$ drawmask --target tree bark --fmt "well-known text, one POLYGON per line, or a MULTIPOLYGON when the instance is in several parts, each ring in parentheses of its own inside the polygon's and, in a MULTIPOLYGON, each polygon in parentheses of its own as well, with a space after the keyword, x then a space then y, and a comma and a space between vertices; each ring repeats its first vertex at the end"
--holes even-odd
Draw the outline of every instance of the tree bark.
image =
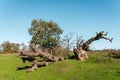
POLYGON ((27 70, 27 72, 31 72, 37 69, 38 69, 38 67, 46 66, 52 64, 54 62, 46 61, 42 61, 34 60, 33 62, 33 66, 27 70))
POLYGON ((88 60, 87 52, 84 50, 82 50, 82 46, 80 44, 76 49, 75 47, 73 51, 75 55, 75 56, 78 60, 85 61, 87 58, 88 60))
POLYGON ((89 45, 94 41, 101 39, 109 40, 111 43, 113 38, 108 38, 106 37, 108 33, 104 33, 104 31, 100 31, 102 32, 96 33, 96 36, 89 39, 85 42, 83 44, 83 40, 82 39, 80 43, 80 41, 78 42, 77 43, 77 48, 74 48, 73 51, 75 55, 78 60, 82 60, 83 61, 88 58, 87 53, 87 51, 90 51, 89 45))
POLYGON ((96 31, 96 36, 89 39, 84 43, 82 45, 82 49, 86 51, 89 51, 90 49, 89 45, 93 42, 100 39, 104 39, 109 41, 112 42, 113 38, 108 38, 106 37, 108 33, 106 32, 105 34, 104 31, 102 31, 98 33, 96 31))
POLYGON ((43 51, 42 49, 37 49, 34 44, 33 42, 31 45, 30 43, 30 47, 32 51, 21 51, 19 57, 20 55, 20 57, 22 60, 24 64, 26 60, 27 61, 34 63, 33 64, 32 68, 28 69, 28 73, 29 72, 36 70, 38 67, 39 66, 46 66, 57 61, 62 61, 65 59, 62 57, 55 56, 43 51), (38 60, 34 57, 40 57, 44 60, 40 61, 38 60))

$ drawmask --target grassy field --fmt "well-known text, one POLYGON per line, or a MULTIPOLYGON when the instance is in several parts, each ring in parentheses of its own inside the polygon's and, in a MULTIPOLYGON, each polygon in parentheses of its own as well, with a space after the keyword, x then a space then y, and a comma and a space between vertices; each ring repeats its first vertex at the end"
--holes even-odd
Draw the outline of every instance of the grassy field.
POLYGON ((18 68, 24 68, 26 66, 31 66, 31 63, 27 62, 26 64, 23 64, 21 60, 17 55, 18 54, 0 54, 0 80, 120 80, 120 59, 115 59, 107 57, 106 58, 107 52, 99 52, 95 54, 89 54, 89 59, 86 61, 80 61, 72 59, 63 61, 57 62, 48 66, 39 68, 39 69, 33 72, 29 73, 26 72, 27 69, 24 69, 18 70, 18 68))

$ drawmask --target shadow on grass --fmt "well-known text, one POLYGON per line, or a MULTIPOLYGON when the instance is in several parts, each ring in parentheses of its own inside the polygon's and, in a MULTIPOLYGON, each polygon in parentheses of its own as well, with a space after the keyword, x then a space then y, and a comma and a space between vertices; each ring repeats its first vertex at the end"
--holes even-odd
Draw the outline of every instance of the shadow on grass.
POLYGON ((117 71, 116 74, 116 76, 120 76, 120 71, 117 71))
POLYGON ((23 67, 15 67, 17 68, 16 71, 27 69, 33 67, 31 66, 25 66, 23 67))

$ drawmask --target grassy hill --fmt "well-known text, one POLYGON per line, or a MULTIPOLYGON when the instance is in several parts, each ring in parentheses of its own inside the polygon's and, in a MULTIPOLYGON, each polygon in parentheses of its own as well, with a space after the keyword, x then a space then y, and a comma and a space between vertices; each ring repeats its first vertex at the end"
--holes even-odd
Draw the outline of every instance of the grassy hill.
POLYGON ((58 62, 55 63, 47 66, 46 67, 42 67, 37 70, 33 72, 29 73, 26 72, 25 66, 31 66, 31 63, 28 62, 24 64, 21 60, 17 55, 18 54, 0 54, 0 80, 120 80, 120 59, 115 59, 107 57, 107 52, 99 52, 95 54, 89 54, 89 59, 86 61, 80 61, 72 59, 58 62), (18 68, 20 69, 22 70, 18 70, 18 68))

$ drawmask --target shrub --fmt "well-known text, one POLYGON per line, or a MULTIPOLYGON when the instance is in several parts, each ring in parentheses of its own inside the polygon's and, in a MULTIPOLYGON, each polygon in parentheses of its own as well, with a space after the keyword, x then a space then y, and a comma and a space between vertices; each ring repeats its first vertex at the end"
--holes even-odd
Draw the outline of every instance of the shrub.
POLYGON ((65 58, 69 58, 70 56, 70 50, 69 50, 65 48, 59 47, 57 47, 53 49, 53 55, 57 56, 61 56, 65 58))
POLYGON ((2 50, 0 50, 4 53, 18 53, 20 49, 20 44, 16 43, 12 43, 8 41, 4 41, 1 45, 2 50))
POLYGON ((111 57, 116 58, 120 58, 120 50, 117 50, 113 49, 109 51, 108 56, 111 57))

